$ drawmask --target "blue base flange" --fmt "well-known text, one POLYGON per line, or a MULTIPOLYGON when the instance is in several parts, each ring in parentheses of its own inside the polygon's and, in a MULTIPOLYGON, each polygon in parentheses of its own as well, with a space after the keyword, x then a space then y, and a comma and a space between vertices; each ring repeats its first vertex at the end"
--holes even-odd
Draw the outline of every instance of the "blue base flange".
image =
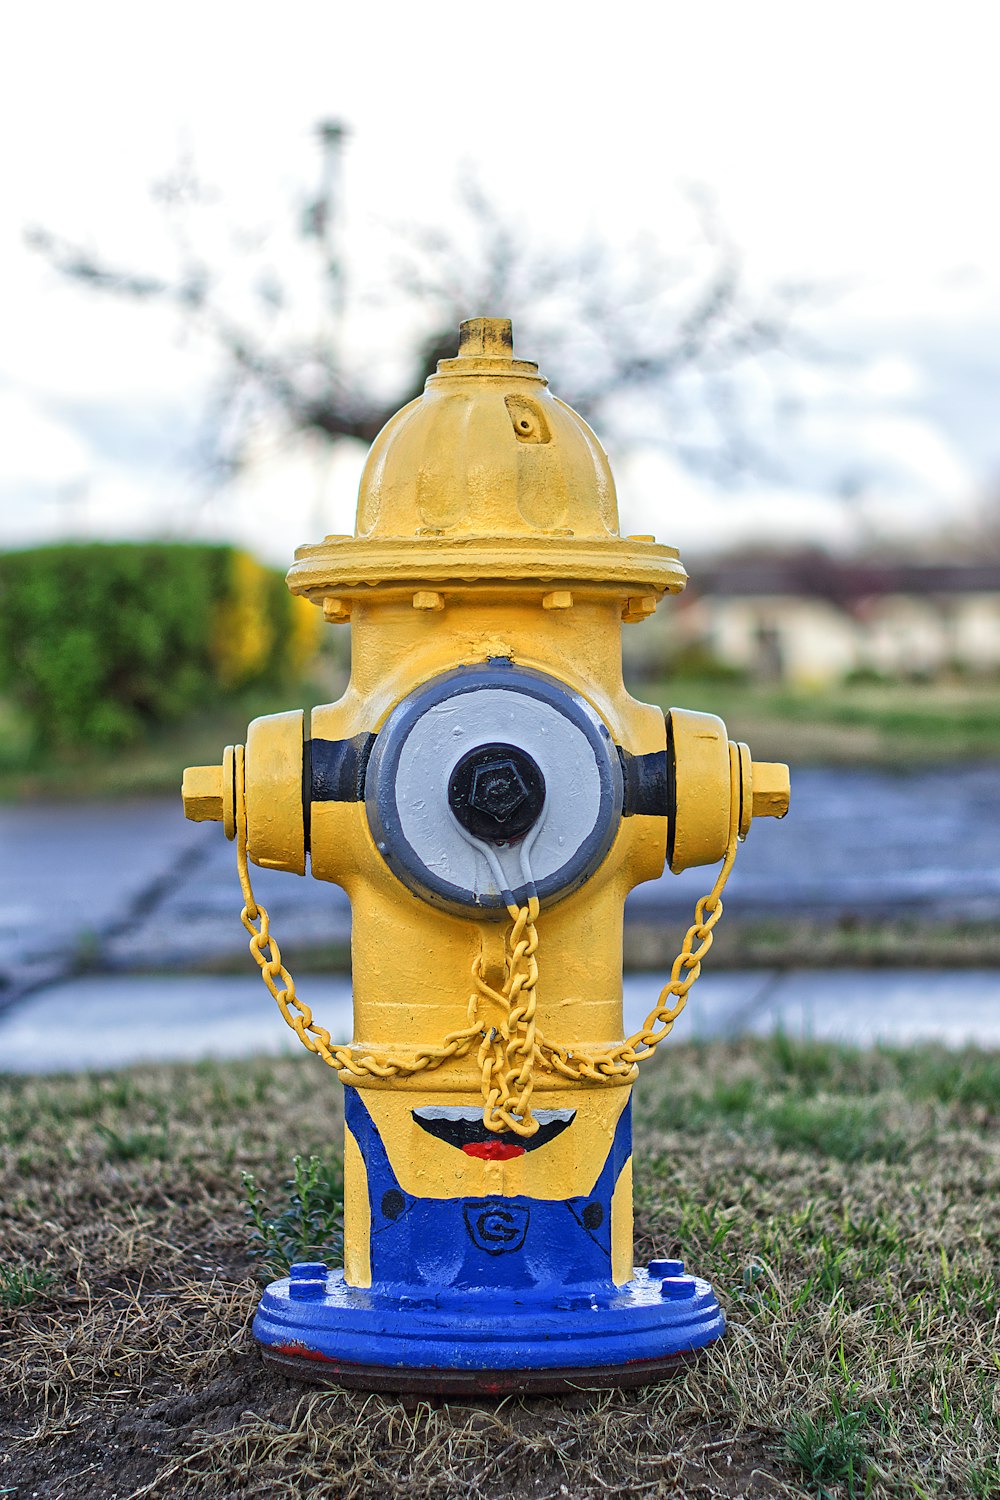
POLYGON ((635 1385, 657 1379, 724 1334, 725 1320, 709 1283, 684 1274, 681 1262, 653 1261, 623 1287, 603 1283, 512 1292, 510 1288, 441 1291, 385 1283, 367 1290, 347 1286, 341 1271, 331 1273, 320 1263, 303 1263, 265 1289, 252 1330, 270 1362, 301 1379, 384 1390, 422 1390, 448 1394, 462 1391, 551 1390, 571 1385, 635 1385))

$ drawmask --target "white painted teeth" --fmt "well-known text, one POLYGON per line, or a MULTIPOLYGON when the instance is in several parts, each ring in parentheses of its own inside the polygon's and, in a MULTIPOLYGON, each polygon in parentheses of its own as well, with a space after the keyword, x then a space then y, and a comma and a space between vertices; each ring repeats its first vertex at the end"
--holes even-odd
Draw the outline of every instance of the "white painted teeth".
MULTIPOLYGON (((472 1108, 460 1106, 428 1106, 412 1110, 415 1117, 425 1120, 443 1120, 476 1123, 482 1121, 482 1108, 472 1108)), ((541 1125, 552 1121, 569 1122, 574 1118, 576 1111, 572 1109, 557 1109, 553 1110, 534 1110, 533 1115, 541 1125)))

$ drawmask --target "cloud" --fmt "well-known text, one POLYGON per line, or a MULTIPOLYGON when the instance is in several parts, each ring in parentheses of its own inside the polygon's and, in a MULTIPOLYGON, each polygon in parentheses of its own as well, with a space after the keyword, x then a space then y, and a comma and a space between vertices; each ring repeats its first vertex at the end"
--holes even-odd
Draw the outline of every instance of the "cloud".
POLYGON ((59 489, 78 484, 92 471, 95 455, 79 431, 71 424, 47 412, 44 403, 30 396, 22 390, 0 388, 0 493, 14 494, 59 489))

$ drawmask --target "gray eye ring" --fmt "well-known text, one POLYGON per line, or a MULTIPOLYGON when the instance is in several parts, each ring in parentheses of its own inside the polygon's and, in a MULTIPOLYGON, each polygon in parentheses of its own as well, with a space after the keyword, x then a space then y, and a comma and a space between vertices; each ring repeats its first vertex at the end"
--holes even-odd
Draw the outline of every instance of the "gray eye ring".
MULTIPOLYGON (((603 862, 616 836, 623 808, 623 777, 618 751, 604 721, 589 703, 565 684, 534 669, 519 667, 504 659, 480 665, 458 667, 420 686, 392 710, 377 736, 365 776, 365 802, 370 831, 378 852, 399 880, 421 898, 459 914, 505 917, 504 897, 483 878, 484 865, 476 877, 470 876, 468 862, 476 857, 455 827, 446 796, 422 817, 439 840, 457 839, 450 858, 430 848, 414 825, 415 781, 419 741, 434 719, 460 709, 465 694, 482 694, 477 703, 497 703, 496 692, 509 693, 511 715, 524 721, 524 733, 537 732, 544 738, 523 748, 533 754, 549 755, 545 783, 553 783, 547 806, 553 818, 547 854, 543 837, 534 887, 541 901, 549 905, 576 890, 603 862), (559 785, 564 763, 577 768, 566 772, 562 794, 559 785)), ((477 740, 474 727, 454 750, 455 760, 477 740)), ((515 888, 514 896, 523 900, 525 888, 515 888)), ((441 766, 446 785, 451 766, 441 766)), ((495 737, 484 729, 480 743, 495 737)), ((430 751, 422 751, 425 767, 430 751)))

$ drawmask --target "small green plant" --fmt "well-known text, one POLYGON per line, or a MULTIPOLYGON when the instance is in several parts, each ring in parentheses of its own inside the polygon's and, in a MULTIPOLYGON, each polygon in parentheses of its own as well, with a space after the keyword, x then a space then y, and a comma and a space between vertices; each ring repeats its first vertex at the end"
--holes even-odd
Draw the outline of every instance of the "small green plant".
POLYGON ((343 1206, 343 1169, 341 1160, 297 1155, 293 1160, 293 1176, 284 1184, 285 1196, 283 1207, 273 1214, 253 1174, 243 1171, 244 1209, 248 1225, 248 1252, 251 1258, 259 1259, 268 1273, 283 1274, 294 1261, 307 1260, 338 1252, 342 1244, 343 1206))
POLYGON ((865 1419, 865 1413, 844 1411, 834 1402, 829 1420, 824 1421, 806 1413, 796 1413, 784 1435, 784 1454, 801 1468, 815 1494, 822 1500, 833 1500, 828 1485, 845 1485, 848 1500, 867 1495, 868 1457, 860 1435, 865 1419))
POLYGON ((0 1306, 8 1308, 25 1307, 34 1302, 53 1279, 52 1272, 45 1268, 35 1268, 26 1263, 16 1264, 0 1261, 0 1306))

